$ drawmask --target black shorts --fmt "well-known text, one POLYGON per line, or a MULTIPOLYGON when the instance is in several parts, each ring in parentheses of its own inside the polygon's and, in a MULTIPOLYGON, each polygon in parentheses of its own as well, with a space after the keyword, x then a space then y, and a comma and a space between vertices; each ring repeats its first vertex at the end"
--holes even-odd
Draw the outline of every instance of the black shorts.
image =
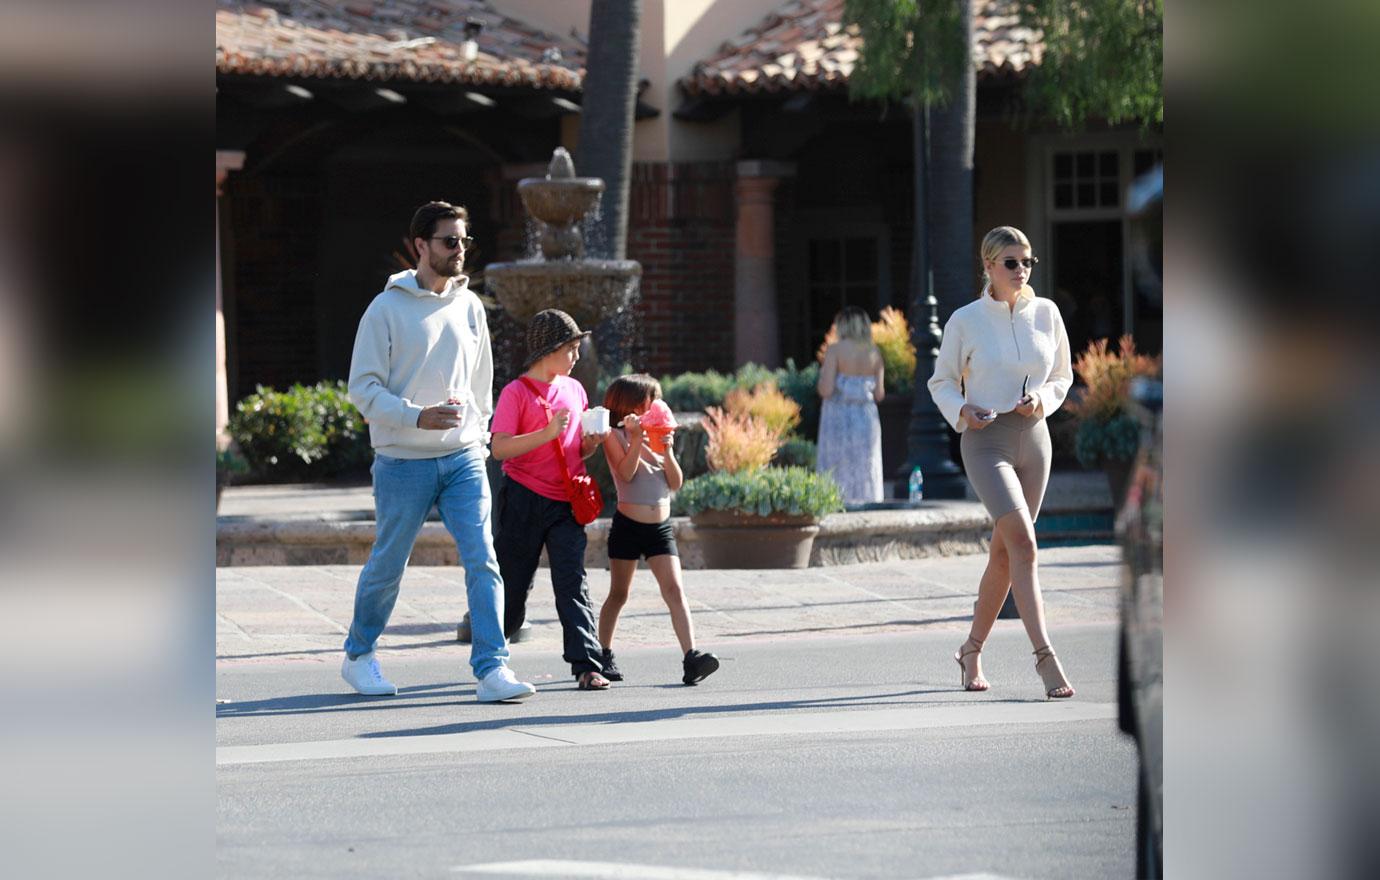
POLYGON ((608 535, 608 553, 610 559, 635 561, 642 557, 649 558, 662 555, 679 556, 670 518, 658 524, 639 523, 619 512, 615 512, 608 535))

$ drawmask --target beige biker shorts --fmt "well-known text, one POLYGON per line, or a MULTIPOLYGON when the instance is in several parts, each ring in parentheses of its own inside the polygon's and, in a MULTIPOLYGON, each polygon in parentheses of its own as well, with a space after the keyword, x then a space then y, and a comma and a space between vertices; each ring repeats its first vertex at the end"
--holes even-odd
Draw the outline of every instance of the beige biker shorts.
POLYGON ((969 426, 961 436, 961 454, 968 479, 994 521, 1016 509, 1027 509, 1032 522, 1037 518, 1048 483, 1052 458, 1049 431, 1044 417, 1020 417, 1015 411, 1001 414, 985 429, 976 430, 969 426))

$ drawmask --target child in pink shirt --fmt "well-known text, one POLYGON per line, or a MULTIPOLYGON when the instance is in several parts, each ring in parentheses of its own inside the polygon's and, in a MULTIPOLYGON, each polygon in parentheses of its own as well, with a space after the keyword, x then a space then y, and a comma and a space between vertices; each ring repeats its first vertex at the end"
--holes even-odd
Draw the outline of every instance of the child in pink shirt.
POLYGON ((500 394, 491 426, 493 458, 501 462, 505 478, 497 494, 495 547, 505 592, 505 634, 512 640, 526 617, 526 603, 544 547, 548 555, 557 611, 563 630, 563 654, 582 690, 606 690, 610 683, 602 674, 602 648, 597 638, 584 564, 587 539, 584 528, 574 519, 554 441, 558 441, 571 477, 586 473, 583 460, 597 451, 607 433, 581 436, 580 417, 588 402, 583 387, 568 375, 579 358, 579 343, 588 336, 567 313, 552 309, 539 312, 527 327, 528 354, 524 376, 508 384, 500 394))

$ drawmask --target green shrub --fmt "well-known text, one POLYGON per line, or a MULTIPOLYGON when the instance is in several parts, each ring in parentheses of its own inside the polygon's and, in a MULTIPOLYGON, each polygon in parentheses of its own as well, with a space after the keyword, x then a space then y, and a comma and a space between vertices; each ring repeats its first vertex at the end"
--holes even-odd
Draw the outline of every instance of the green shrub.
POLYGON ((317 396, 318 411, 323 413, 324 420, 323 425, 326 436, 328 469, 330 473, 343 473, 366 469, 372 463, 373 455, 366 422, 358 410, 349 400, 347 386, 344 381, 318 383, 313 389, 317 396))
POLYGON ((674 507, 676 512, 691 515, 704 511, 736 511, 763 516, 778 514, 819 517, 844 510, 840 490, 831 476, 800 467, 772 468, 738 473, 712 472, 686 482, 676 497, 674 507))
POLYGON ((816 389, 819 367, 813 363, 802 370, 797 368, 793 360, 788 359, 785 367, 773 370, 754 363, 745 364, 732 374, 725 374, 712 370, 701 372, 690 372, 660 377, 664 400, 675 412, 701 412, 712 406, 722 407, 728 394, 737 389, 750 390, 773 381, 780 391, 800 406, 802 420, 793 433, 809 438, 817 434, 820 401, 816 389))
POLYGON ((664 402, 675 412, 687 412, 702 411, 711 406, 721 406, 727 393, 735 387, 734 378, 712 370, 703 373, 687 372, 672 376, 663 376, 660 380, 664 402))
POLYGON ((787 359, 785 367, 775 371, 775 381, 780 391, 799 405, 801 420, 795 431, 796 436, 808 439, 817 437, 820 405, 817 387, 819 372, 819 364, 812 363, 802 370, 797 369, 793 359, 787 359))
POLYGON ((295 384, 284 392, 258 385, 255 393, 239 401, 230 421, 230 431, 258 478, 273 481, 315 480, 358 470, 366 466, 371 457, 366 426, 358 411, 348 400, 345 383, 339 381, 307 386, 295 384))
POLYGON ((772 462, 772 467, 784 467, 797 466, 809 469, 814 469, 816 465, 817 449, 815 442, 801 437, 789 437, 778 450, 772 462))
POLYGON ((776 377, 776 371, 752 362, 748 362, 740 367, 733 376, 733 389, 751 390, 761 385, 774 381, 776 377))

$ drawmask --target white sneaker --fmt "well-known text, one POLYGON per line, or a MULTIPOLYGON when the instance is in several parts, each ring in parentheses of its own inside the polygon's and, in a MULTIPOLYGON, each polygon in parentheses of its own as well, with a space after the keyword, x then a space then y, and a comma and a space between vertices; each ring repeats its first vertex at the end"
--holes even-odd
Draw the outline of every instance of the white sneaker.
POLYGON ((536 688, 531 684, 519 681, 507 666, 499 666, 488 674, 477 684, 477 701, 484 702, 519 700, 525 699, 536 693, 536 688))
POLYGON ((341 671, 342 678, 359 693, 365 695, 396 695, 398 687, 383 677, 374 652, 371 651, 352 660, 346 654, 341 671))

